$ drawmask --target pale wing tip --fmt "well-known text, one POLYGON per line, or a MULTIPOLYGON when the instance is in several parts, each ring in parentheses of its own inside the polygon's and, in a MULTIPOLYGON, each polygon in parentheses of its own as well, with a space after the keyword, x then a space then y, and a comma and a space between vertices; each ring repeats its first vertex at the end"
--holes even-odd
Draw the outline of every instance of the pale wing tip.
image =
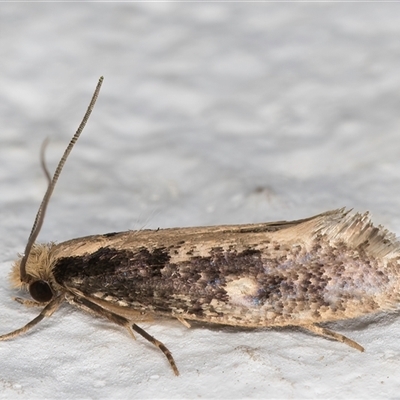
POLYGON ((375 226, 371 220, 369 212, 359 213, 352 213, 352 209, 341 208, 319 215, 319 219, 314 234, 319 234, 326 235, 330 241, 341 241, 354 248, 362 244, 368 248, 368 252, 377 257, 398 257, 400 254, 400 243, 395 234, 389 231, 381 225, 375 226))

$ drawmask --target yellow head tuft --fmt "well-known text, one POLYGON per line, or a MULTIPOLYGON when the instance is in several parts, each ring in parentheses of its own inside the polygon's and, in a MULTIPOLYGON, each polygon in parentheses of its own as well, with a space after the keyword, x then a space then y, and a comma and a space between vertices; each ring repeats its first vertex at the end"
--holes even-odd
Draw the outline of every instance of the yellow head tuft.
MULTIPOLYGON (((26 270, 28 274, 37 280, 49 281, 51 276, 51 267, 53 260, 51 256, 51 250, 55 243, 49 243, 47 244, 34 244, 30 252, 26 266, 26 270)), ((13 265, 9 277, 12 287, 20 289, 27 290, 28 284, 20 281, 20 265, 22 257, 20 254, 19 257, 13 265)))

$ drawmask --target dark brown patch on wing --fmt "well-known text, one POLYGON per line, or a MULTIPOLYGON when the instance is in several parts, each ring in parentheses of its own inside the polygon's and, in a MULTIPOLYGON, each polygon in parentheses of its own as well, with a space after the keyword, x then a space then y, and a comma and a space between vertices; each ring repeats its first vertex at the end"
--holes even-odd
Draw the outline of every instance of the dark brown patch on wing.
POLYGON ((135 303, 153 307, 156 311, 169 313, 173 310, 196 315, 200 318, 205 310, 212 310, 211 301, 216 300, 228 303, 229 299, 224 287, 228 276, 231 279, 244 274, 251 274, 255 276, 262 266, 260 251, 250 249, 240 253, 234 252, 225 252, 220 248, 211 249, 209 257, 192 257, 183 262, 175 263, 170 262, 170 253, 164 248, 157 248, 153 250, 142 248, 135 252, 117 250, 110 248, 101 248, 94 253, 78 257, 67 257, 59 259, 53 269, 54 277, 59 284, 77 288, 88 296, 98 292, 104 293, 104 297, 111 296, 131 304, 135 303))
POLYGON ((160 269, 164 268, 170 260, 169 252, 163 248, 157 248, 151 251, 145 248, 141 248, 136 252, 132 252, 125 250, 117 250, 106 247, 102 247, 95 252, 78 257, 67 257, 59 259, 54 270, 56 281, 60 283, 68 280, 72 278, 93 278, 101 279, 109 276, 113 276, 127 270, 134 268, 141 277, 146 278, 160 276, 160 269))

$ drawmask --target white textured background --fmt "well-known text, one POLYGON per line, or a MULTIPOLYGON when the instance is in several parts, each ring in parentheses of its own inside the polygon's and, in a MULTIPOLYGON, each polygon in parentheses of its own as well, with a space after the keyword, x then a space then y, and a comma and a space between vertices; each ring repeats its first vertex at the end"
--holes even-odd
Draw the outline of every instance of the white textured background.
MULTIPOLYGON (((7 275, 16 253, 22 251, 46 185, 39 164, 39 149, 44 137, 52 138, 46 156, 52 169, 81 119, 100 74, 106 76, 102 92, 89 124, 66 166, 50 206, 40 238, 41 242, 130 229, 254 222, 301 218, 342 206, 371 211, 375 221, 400 234, 400 4, 386 3, 82 3, 1 3, 0 8, 0 294, 0 330, 5 333, 21 326, 36 315, 38 310, 26 309, 10 299, 15 293, 8 286, 7 275)), ((364 355, 342 344, 294 330, 185 329, 178 321, 140 325, 170 348, 182 374, 176 379, 161 353, 139 337, 134 343, 124 331, 105 322, 65 306, 27 335, 0 344, 0 398, 323 398, 394 398, 399 396, 400 368, 400 319, 393 315, 332 326, 367 347, 364 355)))

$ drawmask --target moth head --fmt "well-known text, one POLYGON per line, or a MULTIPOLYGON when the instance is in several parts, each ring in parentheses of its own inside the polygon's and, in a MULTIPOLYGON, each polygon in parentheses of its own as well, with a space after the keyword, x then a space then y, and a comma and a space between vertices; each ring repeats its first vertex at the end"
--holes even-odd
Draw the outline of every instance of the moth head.
POLYGON ((27 290, 35 301, 42 303, 48 302, 53 298, 54 292, 59 288, 52 275, 51 268, 53 261, 51 257, 51 250, 55 243, 51 243, 49 244, 34 244, 31 249, 29 256, 26 262, 26 273, 28 278, 27 281, 21 281, 20 274, 20 265, 23 258, 22 255, 14 264, 10 276, 10 280, 13 287, 24 290, 27 290))

